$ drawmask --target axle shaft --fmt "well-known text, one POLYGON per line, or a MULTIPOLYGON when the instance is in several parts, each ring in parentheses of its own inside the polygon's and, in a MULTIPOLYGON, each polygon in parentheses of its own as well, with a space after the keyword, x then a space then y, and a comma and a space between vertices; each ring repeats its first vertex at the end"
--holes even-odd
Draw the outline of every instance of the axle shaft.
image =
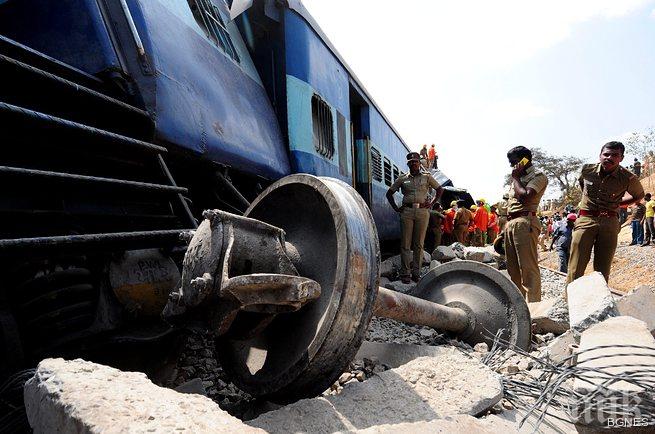
POLYGON ((374 307, 374 315, 380 317, 388 318, 411 324, 427 326, 431 327, 439 331, 448 331, 456 333, 463 333, 469 326, 469 319, 466 312, 462 309, 449 307, 381 287, 379 287, 378 293, 374 307))

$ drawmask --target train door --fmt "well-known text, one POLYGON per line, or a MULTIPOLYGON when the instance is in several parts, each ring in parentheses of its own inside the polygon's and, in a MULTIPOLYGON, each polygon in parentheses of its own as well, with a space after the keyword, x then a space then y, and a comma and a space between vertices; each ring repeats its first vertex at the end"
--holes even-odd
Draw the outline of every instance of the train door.
POLYGON ((350 106, 350 121, 351 119, 350 131, 352 162, 352 183, 355 188, 365 200, 370 208, 372 195, 371 188, 371 182, 369 158, 369 105, 358 90, 351 83, 349 92, 350 106))

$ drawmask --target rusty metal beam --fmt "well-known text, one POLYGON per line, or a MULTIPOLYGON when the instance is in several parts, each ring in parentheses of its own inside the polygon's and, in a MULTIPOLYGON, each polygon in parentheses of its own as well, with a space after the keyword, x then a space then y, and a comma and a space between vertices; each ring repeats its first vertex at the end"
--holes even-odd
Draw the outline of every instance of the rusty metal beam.
POLYGON ((456 333, 464 332, 469 326, 469 319, 464 309, 448 307, 415 297, 387 289, 388 288, 379 287, 377 296, 374 307, 374 315, 380 317, 388 318, 407 323, 419 325, 428 326, 440 331, 448 331, 456 333))

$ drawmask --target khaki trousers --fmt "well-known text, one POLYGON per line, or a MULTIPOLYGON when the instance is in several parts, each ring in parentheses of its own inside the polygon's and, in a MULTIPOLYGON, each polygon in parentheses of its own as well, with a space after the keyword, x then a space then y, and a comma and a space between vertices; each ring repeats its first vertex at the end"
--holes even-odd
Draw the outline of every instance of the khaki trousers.
POLYGON ((459 225, 455 226, 453 233, 457 242, 461 243, 465 245, 467 244, 467 238, 466 240, 468 229, 468 225, 466 224, 461 224, 463 225, 459 225))
POLYGON ((434 237, 434 246, 435 248, 441 245, 442 237, 442 231, 440 227, 437 227, 432 230, 434 237))
POLYGON ((416 277, 419 276, 423 258, 423 249, 426 232, 429 222, 429 210, 422 208, 414 208, 404 207, 401 212, 401 266, 400 275, 403 277, 410 276, 410 262, 412 266, 411 274, 416 277))
POLYGON ((585 271, 590 259, 593 247, 594 255, 593 269, 603 274, 608 281, 610 272, 612 260, 616 249, 618 234, 620 230, 620 224, 617 218, 582 216, 576 220, 573 232, 568 267, 567 284, 584 275, 585 271))
POLYGON ((541 226, 536 216, 525 216, 513 219, 507 222, 504 233, 505 235, 505 245, 507 268, 512 280, 528 302, 532 302, 541 301, 541 284, 540 271, 538 265, 538 255, 537 244, 541 226))

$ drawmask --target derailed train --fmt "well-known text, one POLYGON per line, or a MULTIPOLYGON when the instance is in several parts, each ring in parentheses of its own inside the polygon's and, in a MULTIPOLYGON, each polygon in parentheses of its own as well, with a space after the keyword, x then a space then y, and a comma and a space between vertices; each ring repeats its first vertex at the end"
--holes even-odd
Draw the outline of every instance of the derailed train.
MULTIPOLYGON (((144 343, 164 338, 172 329, 158 318, 177 280, 185 247, 179 234, 196 227, 204 209, 221 209, 241 215, 256 196, 277 179, 297 172, 335 178, 353 186, 370 208, 381 242, 398 239, 398 218, 385 201, 384 193, 402 170, 408 148, 299 0, 269 0, 226 3, 222 0, 6 0, 0 3, 0 117, 3 133, 0 168, 3 186, 0 196, 0 271, 0 371, 6 373, 31 364, 43 356, 92 349, 114 342, 144 343)), ((446 189, 444 200, 469 196, 437 170, 437 179, 446 189)), ((278 207, 293 206, 281 196, 278 207)))

